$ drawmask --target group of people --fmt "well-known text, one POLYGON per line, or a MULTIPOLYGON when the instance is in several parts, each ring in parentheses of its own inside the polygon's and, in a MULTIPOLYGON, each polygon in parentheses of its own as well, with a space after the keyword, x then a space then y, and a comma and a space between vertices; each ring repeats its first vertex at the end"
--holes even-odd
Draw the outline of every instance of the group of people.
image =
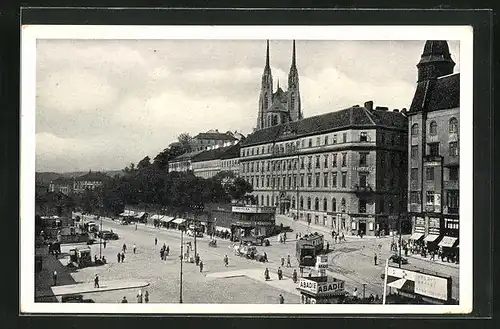
POLYGON ((230 239, 231 235, 230 231, 226 230, 216 230, 211 236, 212 240, 213 239, 216 237, 218 237, 224 239, 230 239))
POLYGON ((286 232, 279 234, 278 239, 279 243, 286 243, 287 237, 286 232))
POLYGON ((335 243, 340 243, 342 241, 346 241, 346 240, 345 236, 343 232, 341 233, 340 234, 334 231, 333 230, 331 234, 333 241, 334 239, 335 243))
MULTIPOLYGON (((291 267, 291 260, 290 255, 287 255, 287 260, 286 267, 291 267)), ((281 257, 281 266, 285 266, 285 258, 283 257, 281 257)))
MULTIPOLYGON (((167 256, 169 256, 170 248, 164 243, 161 249, 160 250, 160 257, 163 261, 167 260, 167 256)), ((157 243, 157 238, 155 238, 155 246, 157 243)))
MULTIPOLYGON (((137 300, 137 303, 143 303, 144 300, 144 303, 149 303, 149 293, 146 289, 143 296, 141 289, 136 296, 137 300)), ((129 303, 125 295, 121 301, 121 303, 129 303)))

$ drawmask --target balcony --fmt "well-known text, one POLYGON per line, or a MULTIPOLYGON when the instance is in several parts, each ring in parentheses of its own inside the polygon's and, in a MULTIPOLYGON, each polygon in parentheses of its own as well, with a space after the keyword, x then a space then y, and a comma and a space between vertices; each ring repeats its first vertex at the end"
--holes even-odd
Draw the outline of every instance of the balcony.
POLYGON ((373 188, 368 184, 364 185, 356 184, 353 187, 353 191, 354 189, 355 193, 369 193, 373 192, 373 188))

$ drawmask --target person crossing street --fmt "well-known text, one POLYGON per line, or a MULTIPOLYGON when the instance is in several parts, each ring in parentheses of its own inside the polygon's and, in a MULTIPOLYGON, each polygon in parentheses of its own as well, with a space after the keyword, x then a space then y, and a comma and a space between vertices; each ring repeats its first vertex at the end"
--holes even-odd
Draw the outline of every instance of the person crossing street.
POLYGON ((228 257, 226 254, 224 257, 224 263, 225 267, 228 267, 228 257))
POLYGON ((291 262, 290 255, 287 255, 287 267, 291 267, 291 262))
POLYGON ((133 252, 135 255, 136 251, 136 244, 134 244, 133 247, 133 252))
POLYGON ((99 278, 97 274, 96 273, 94 280, 94 288, 99 288, 99 278))

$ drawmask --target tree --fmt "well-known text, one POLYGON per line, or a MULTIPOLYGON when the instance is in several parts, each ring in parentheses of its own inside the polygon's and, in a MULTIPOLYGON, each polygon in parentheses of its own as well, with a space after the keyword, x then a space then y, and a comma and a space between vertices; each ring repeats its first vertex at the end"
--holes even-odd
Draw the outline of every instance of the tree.
POLYGON ((245 180, 240 177, 237 177, 232 183, 228 184, 226 190, 233 200, 240 201, 249 193, 253 192, 253 186, 250 184, 245 180))
POLYGON ((140 170, 148 167, 152 165, 151 164, 149 156, 145 156, 137 165, 137 170, 140 170))
POLYGON ((187 153, 193 151, 193 149, 194 139, 187 133, 181 133, 177 138, 180 145, 184 152, 185 153, 187 153))

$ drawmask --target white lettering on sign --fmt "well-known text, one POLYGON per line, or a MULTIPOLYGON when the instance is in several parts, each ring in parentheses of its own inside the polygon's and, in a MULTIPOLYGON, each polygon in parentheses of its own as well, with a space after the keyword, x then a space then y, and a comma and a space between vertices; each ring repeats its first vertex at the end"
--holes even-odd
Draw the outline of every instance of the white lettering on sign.
POLYGON ((320 283, 318 286, 317 294, 320 295, 324 295, 337 293, 344 290, 344 281, 337 281, 339 282, 334 282, 320 283))
POLYGON ((306 291, 311 292, 316 294, 318 289, 317 282, 310 280, 304 279, 302 278, 299 282, 299 288, 306 291))
POLYGON ((443 300, 448 300, 448 279, 444 278, 428 275, 420 273, 416 273, 415 278, 415 286, 414 293, 443 300))
POLYGON ((416 272, 404 269, 392 267, 389 266, 388 269, 388 276, 394 277, 402 279, 408 279, 406 280, 414 281, 415 279, 416 272))

